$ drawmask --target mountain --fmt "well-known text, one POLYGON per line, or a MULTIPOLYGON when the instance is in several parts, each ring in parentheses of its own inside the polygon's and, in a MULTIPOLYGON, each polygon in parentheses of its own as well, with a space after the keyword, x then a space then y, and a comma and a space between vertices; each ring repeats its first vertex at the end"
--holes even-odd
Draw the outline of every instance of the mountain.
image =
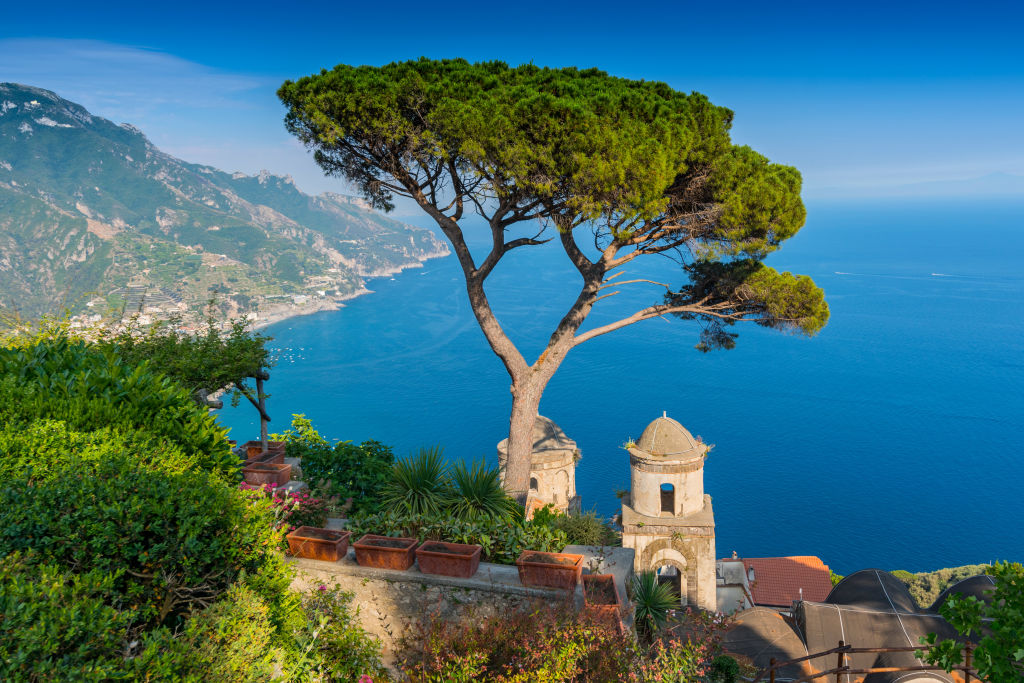
POLYGON ((127 124, 117 125, 49 91, 12 83, 0 83, 0 308, 14 308, 31 317, 67 306, 75 311, 104 304, 114 309, 164 303, 170 308, 199 311, 215 291, 223 315, 260 311, 318 298, 331 302, 365 291, 362 277, 391 273, 449 252, 431 232, 398 222, 372 211, 361 199, 330 193, 310 197, 298 190, 290 178, 262 172, 253 177, 186 162, 160 151, 136 128, 127 124))

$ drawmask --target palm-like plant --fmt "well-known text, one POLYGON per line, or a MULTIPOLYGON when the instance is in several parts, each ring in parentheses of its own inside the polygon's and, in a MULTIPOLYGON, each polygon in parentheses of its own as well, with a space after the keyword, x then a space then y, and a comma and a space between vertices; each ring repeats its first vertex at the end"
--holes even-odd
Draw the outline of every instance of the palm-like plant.
POLYGON ((679 607, 679 595, 668 585, 659 583, 657 575, 653 572, 648 571, 637 574, 633 577, 631 588, 633 602, 635 606, 635 621, 638 632, 649 639, 659 630, 665 626, 668 621, 670 611, 679 607))
POLYGON ((395 463, 390 481, 383 487, 382 500, 384 507, 415 515, 437 515, 451 504, 452 492, 449 477, 449 468, 443 457, 443 450, 439 445, 429 448, 421 448, 417 453, 395 463))
POLYGON ((450 471, 454 497, 450 505, 450 513, 456 520, 473 521, 484 518, 512 521, 519 509, 517 502, 506 494, 501 484, 498 470, 487 466, 482 460, 467 467, 465 462, 456 463, 450 471))

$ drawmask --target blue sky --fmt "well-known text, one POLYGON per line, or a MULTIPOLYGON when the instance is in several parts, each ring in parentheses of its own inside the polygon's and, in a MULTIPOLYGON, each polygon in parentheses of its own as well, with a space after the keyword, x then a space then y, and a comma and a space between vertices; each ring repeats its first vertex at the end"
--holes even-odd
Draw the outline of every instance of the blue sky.
POLYGON ((274 94, 279 82, 341 63, 378 64, 425 55, 558 66, 596 66, 618 76, 663 80, 679 90, 698 90, 736 112, 734 139, 804 172, 806 197, 860 197, 919 192, 978 192, 983 185, 948 185, 948 181, 997 173, 1024 174, 1024 11, 1009 2, 941 3, 690 3, 557 3, 321 3, 173 4, 51 2, 6 6, 0 30, 0 79, 46 87, 116 121, 137 124, 160 147, 184 159, 252 173, 263 168, 292 175, 306 191, 340 190, 339 181, 324 178, 303 149, 283 131, 283 111, 274 94))

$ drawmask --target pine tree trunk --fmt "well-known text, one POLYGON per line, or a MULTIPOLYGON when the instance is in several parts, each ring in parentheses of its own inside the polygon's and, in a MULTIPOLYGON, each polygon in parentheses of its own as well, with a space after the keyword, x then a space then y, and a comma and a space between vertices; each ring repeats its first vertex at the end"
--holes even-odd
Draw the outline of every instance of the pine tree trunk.
POLYGON ((512 387, 513 401, 510 422, 504 477, 504 489, 514 498, 524 505, 529 488, 529 483, 532 460, 534 424, 538 415, 540 397, 543 390, 543 385, 537 387, 529 380, 514 382, 512 387))

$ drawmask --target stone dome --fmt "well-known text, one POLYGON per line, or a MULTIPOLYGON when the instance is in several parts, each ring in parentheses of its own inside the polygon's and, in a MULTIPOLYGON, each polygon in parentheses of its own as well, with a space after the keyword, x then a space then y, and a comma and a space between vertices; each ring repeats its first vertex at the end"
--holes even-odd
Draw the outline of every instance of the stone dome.
MULTIPOLYGON (((546 451, 574 451, 577 447, 576 442, 570 439, 560 427, 549 418, 538 415, 535 421, 533 431, 533 453, 537 454, 546 451)), ((507 453, 507 444, 507 438, 498 443, 499 455, 507 453)))
POLYGON ((653 456, 676 460, 687 460, 701 456, 707 451, 707 446, 694 438, 689 431, 677 421, 666 416, 662 416, 651 422, 646 428, 635 446, 635 450, 640 451, 649 456, 653 456))

